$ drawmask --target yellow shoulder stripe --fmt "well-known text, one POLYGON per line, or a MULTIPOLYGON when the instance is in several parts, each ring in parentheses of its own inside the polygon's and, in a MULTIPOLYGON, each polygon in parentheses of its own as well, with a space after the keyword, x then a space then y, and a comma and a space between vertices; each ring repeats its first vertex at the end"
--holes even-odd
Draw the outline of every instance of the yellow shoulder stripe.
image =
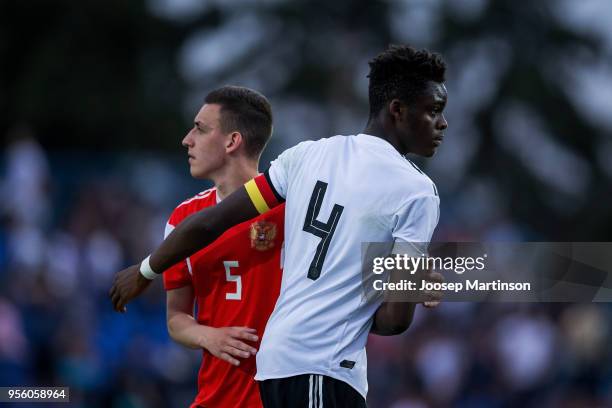
POLYGON ((247 192, 254 205, 259 213, 262 214, 270 210, 270 209, 263 197, 258 187, 253 179, 252 179, 246 183, 245 186, 247 192))

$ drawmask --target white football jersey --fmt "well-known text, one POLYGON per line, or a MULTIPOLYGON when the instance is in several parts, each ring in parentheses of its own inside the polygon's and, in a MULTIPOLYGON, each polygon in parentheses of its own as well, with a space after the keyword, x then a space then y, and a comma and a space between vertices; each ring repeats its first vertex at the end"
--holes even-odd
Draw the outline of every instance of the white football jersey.
POLYGON ((316 141, 307 141, 287 150, 271 163, 268 176, 277 193, 286 199, 285 220, 284 270, 279 298, 266 327, 257 357, 257 381, 306 374, 322 374, 346 382, 365 397, 367 392, 366 342, 374 314, 381 302, 380 297, 373 299, 362 296, 361 242, 429 242, 439 219, 439 199, 433 182, 384 139, 360 133, 356 136, 337 136, 316 141))

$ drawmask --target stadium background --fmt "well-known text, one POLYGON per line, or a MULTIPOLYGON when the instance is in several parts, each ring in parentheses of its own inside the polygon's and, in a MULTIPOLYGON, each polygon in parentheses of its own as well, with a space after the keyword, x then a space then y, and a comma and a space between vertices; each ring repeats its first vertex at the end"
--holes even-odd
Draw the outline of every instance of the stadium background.
MULTIPOLYGON (((443 52, 448 64, 448 133, 436 157, 420 164, 437 184, 442 204, 436 240, 611 241, 612 210, 612 5, 605 0, 516 2, 509 0, 301 1, 279 0, 20 1, 0 2, 0 133, 3 139, 0 172, 0 385, 71 386, 74 407, 185 407, 194 395, 199 353, 172 344, 165 330, 164 295, 158 283, 124 315, 115 314, 106 295, 114 272, 141 259, 161 238, 166 218, 177 203, 209 186, 191 179, 180 142, 207 91, 226 83, 257 88, 271 99, 275 116, 275 133, 262 161, 262 167, 279 152, 302 140, 362 131, 367 117, 367 61, 389 43, 406 43, 443 52)), ((611 305, 607 304, 447 304, 434 311, 419 311, 412 328, 405 335, 389 338, 372 337, 369 344, 369 406, 401 408, 435 406, 480 407, 527 406, 575 407, 612 405, 611 305)))

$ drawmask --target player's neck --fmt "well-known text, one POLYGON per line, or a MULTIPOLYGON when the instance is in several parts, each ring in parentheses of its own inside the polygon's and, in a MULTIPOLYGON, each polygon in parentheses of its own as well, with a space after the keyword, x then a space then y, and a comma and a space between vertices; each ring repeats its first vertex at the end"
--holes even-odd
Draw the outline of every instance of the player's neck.
POLYGON ((377 120, 370 120, 363 131, 363 133, 380 138, 388 142, 397 150, 401 153, 399 146, 395 137, 391 136, 393 134, 386 130, 384 125, 377 120))
POLYGON ((225 167, 222 172, 215 176, 212 181, 213 181, 217 192, 217 196, 220 201, 232 193, 258 174, 258 165, 257 161, 241 160, 242 161, 237 161, 225 167))

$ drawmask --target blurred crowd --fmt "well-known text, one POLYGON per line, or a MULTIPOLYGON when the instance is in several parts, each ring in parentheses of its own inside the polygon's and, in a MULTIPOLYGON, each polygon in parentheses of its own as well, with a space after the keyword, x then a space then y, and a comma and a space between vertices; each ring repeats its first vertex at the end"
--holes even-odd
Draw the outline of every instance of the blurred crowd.
MULTIPOLYGON (((71 173, 71 161, 69 157, 49 157, 25 129, 18 134, 5 153, 5 169, 2 186, 2 220, 0 231, 0 385, 70 386, 73 406, 94 407, 186 406, 194 394, 199 355, 174 345, 167 336, 165 322, 165 296, 159 282, 123 316, 113 312, 107 295, 114 273, 129 263, 133 263, 162 239, 165 220, 171 208, 160 208, 153 196, 129 188, 129 177, 116 182, 108 178, 109 164, 106 158, 93 159, 93 176, 71 173)), ((134 182, 145 187, 147 180, 138 180, 139 174, 133 174, 134 182)), ((75 165, 84 159, 79 156, 69 155, 75 165)), ((151 168, 148 177, 155 177, 155 169, 151 168)), ((163 176, 157 179, 163 187, 163 176)))
MULTIPOLYGON (((195 394, 200 353, 174 344, 167 335, 165 321, 165 296, 159 281, 123 315, 113 312, 107 294, 114 273, 126 265, 139 261, 161 239, 165 222, 174 205, 207 186, 194 184, 170 158, 130 160, 103 156, 93 157, 87 174, 72 174, 70 165, 84 160, 80 155, 47 154, 25 128, 18 130, 4 155, 0 234, 0 385, 70 386, 72 407, 186 407, 195 394), (152 194, 146 186, 153 176, 160 191, 152 194)), ((370 391, 368 398, 369 406, 399 408, 454 407, 595 407, 612 406, 611 306, 607 304, 446 303, 434 310, 418 309, 414 323, 407 333, 394 337, 371 336, 368 346, 370 391)), ((461 213, 462 200, 441 199, 445 206, 436 236, 438 240, 461 239, 528 238, 520 227, 497 215, 458 230, 451 214, 461 213)))

